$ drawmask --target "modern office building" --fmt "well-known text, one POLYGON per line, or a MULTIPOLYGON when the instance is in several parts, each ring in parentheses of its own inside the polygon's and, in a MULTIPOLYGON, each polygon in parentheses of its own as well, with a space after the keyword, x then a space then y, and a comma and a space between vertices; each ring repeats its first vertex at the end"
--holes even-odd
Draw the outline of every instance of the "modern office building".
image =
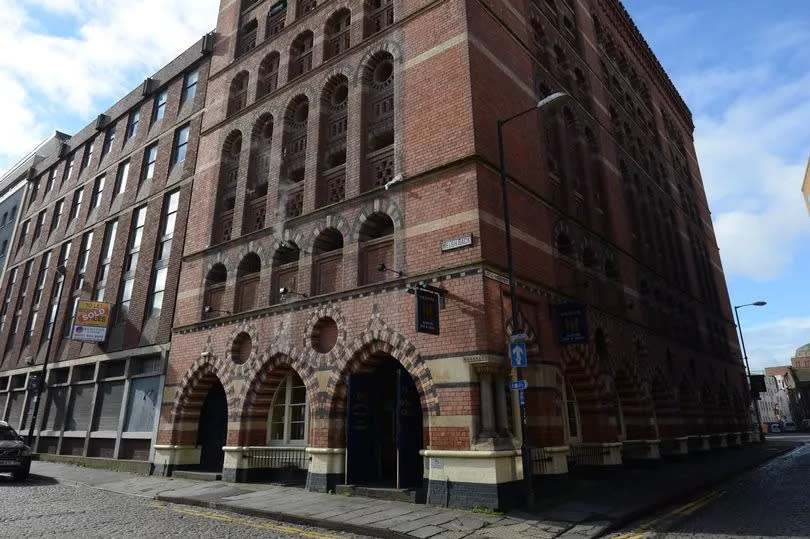
POLYGON ((396 489, 415 499, 458 506, 504 507, 522 495, 520 396, 506 385, 517 377, 506 352, 511 335, 526 335, 526 441, 532 448, 533 473, 563 473, 572 465, 609 465, 737 443, 751 427, 746 408, 747 390, 724 278, 695 151, 691 113, 620 2, 602 0, 302 0, 221 2, 192 192, 180 202, 194 208, 187 227, 155 460, 159 474, 186 468, 220 473, 232 481, 301 477, 310 489, 372 493, 367 487, 396 489), (498 120, 509 118, 558 90, 572 96, 562 107, 523 115, 503 127, 519 316, 512 320, 497 139, 498 120))
POLYGON ((0 278, 2 277, 8 259, 9 245, 13 244, 20 208, 26 193, 26 189, 33 178, 36 165, 59 150, 61 143, 69 137, 57 131, 2 175, 0 179, 0 278))
POLYGON ((208 76, 208 50, 213 39, 207 36, 149 78, 72 137, 58 135, 59 149, 25 167, 29 185, 20 212, 16 235, 7 252, 7 270, 0 289, 2 308, 0 315, 0 417, 27 434, 37 411, 34 446, 39 453, 148 461, 153 448, 171 332, 177 287, 208 76), (70 339, 80 300, 110 303, 113 311, 102 313, 109 321, 106 338, 99 344, 70 339), (44 363, 48 363, 45 392, 36 399, 44 363))

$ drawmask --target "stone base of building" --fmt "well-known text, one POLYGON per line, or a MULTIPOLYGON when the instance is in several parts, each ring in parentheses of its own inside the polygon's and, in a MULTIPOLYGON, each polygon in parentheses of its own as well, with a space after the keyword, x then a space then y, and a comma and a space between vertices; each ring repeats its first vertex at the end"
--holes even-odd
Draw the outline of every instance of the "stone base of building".
POLYGON ((727 439, 728 433, 717 433, 709 436, 711 450, 712 449, 724 449, 728 447, 727 439))
POLYGON ((582 443, 572 445, 570 453, 573 461, 576 465, 585 466, 614 466, 622 464, 622 442, 609 442, 605 443, 582 443))
POLYGON ((657 460, 661 458, 660 446, 661 440, 627 440, 622 443, 622 460, 657 460))
POLYGON ((688 445, 690 453, 697 453, 710 451, 711 448, 710 443, 710 435, 695 435, 688 437, 688 445))
POLYGON ((688 455, 689 451, 688 441, 690 437, 679 437, 675 438, 671 438, 662 440, 659 447, 661 455, 667 457, 676 457, 688 455))
POLYGON ((729 433, 727 436, 727 443, 728 447, 736 448, 737 447, 741 447, 742 443, 742 438, 741 433, 737 432, 735 433, 729 433))
POLYGON ((153 475, 162 476, 171 476, 175 469, 187 468, 199 464, 201 455, 201 448, 194 446, 168 445, 156 445, 155 447, 153 475))
POLYGON ((568 473, 568 457, 570 450, 570 446, 552 446, 548 447, 533 448, 532 453, 533 475, 559 475, 568 473))
POLYGON ((306 451, 310 457, 309 470, 306 482, 306 488, 311 491, 318 492, 334 492, 337 486, 345 482, 345 448, 307 448, 306 451))
POLYGON ((430 505, 461 508, 507 509, 521 505, 524 497, 522 461, 520 450, 490 451, 455 451, 423 450, 419 452, 424 458, 425 502, 430 505))

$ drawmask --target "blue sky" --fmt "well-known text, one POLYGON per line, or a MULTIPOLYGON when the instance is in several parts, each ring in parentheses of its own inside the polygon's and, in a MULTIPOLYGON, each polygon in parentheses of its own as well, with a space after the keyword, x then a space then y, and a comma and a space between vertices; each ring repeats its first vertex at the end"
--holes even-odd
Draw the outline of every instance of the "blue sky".
MULTIPOLYGON (((799 190, 810 150, 810 5, 809 0, 781 0, 776 3, 751 0, 628 0, 624 3, 693 112, 696 129, 695 140, 733 303, 741 304, 764 298, 769 306, 741 310, 752 369, 787 362, 794 348, 810 341, 810 294, 806 276, 810 267, 810 221, 799 190)), ((216 25, 217 0, 0 0, 0 116, 5 124, 0 132, 0 170, 5 170, 56 129, 73 133, 216 25)))
POLYGON ((740 313, 752 369, 788 362, 795 348, 810 341, 810 289, 808 279, 810 264, 810 217, 805 208, 800 190, 810 150, 810 1, 804 0, 781 0, 777 3, 748 0, 625 0, 626 7, 693 112, 696 127, 695 142, 733 305, 762 299, 768 301, 767 307, 745 307, 740 313))

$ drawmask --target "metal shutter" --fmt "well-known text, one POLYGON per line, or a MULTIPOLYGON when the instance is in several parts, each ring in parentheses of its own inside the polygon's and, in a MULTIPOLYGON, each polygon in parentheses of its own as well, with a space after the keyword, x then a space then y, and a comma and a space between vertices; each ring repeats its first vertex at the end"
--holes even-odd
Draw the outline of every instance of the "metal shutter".
POLYGON ((70 401, 69 410, 66 422, 65 430, 70 431, 84 431, 88 429, 89 425, 91 411, 93 391, 94 387, 92 383, 83 385, 76 385, 72 387, 72 393, 70 401))
POLYGON ((125 382, 121 380, 119 381, 107 382, 100 385, 97 397, 97 411, 94 423, 93 431, 117 431, 118 427, 125 382))
POLYGON ((63 427, 66 414, 67 394, 68 387, 49 388, 50 398, 44 430, 61 431, 63 427))
POLYGON ((4 418, 5 406, 8 399, 8 394, 0 394, 0 420, 4 420, 4 418))
POLYGON ((13 392, 11 395, 9 405, 9 412, 7 418, 8 423, 15 429, 19 428, 19 422, 24 401, 25 393, 23 392, 13 392))
POLYGON ((157 409, 157 404, 160 388, 160 376, 153 377, 132 379, 131 382, 127 410, 127 414, 124 431, 128 432, 151 432, 154 428, 154 422, 157 409))

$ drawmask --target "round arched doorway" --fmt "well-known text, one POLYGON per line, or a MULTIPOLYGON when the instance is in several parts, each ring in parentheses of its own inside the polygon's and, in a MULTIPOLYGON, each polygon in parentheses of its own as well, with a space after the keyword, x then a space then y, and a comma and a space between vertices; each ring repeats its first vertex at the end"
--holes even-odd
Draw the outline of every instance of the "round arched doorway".
POLYGON ((225 390, 220 381, 216 380, 211 387, 208 392, 202 406, 199 420, 197 445, 201 448, 200 469, 206 472, 222 472, 224 461, 224 448, 227 438, 228 412, 225 390))
POLYGON ((347 483, 385 488, 418 488, 422 486, 423 468, 421 456, 423 429, 420 397, 412 378, 405 368, 390 355, 375 356, 372 364, 349 376, 347 412, 347 483))

